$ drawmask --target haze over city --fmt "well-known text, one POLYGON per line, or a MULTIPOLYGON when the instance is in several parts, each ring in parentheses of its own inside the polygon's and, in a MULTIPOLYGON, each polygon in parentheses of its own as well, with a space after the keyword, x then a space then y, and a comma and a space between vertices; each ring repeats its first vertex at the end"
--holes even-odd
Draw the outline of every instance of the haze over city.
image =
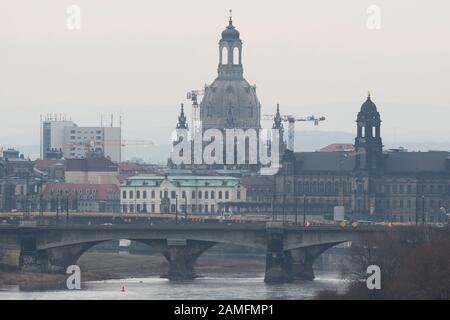
MULTIPOLYGON (((105 125, 109 123, 110 112, 123 117, 123 137, 127 139, 151 139, 157 144, 168 145, 170 134, 176 123, 180 103, 184 103, 190 120, 190 104, 185 93, 212 82, 217 74, 217 43, 220 32, 227 24, 229 8, 233 8, 233 19, 242 36, 244 76, 252 84, 256 84, 264 115, 272 113, 279 102, 283 113, 304 116, 311 114, 327 116, 327 120, 317 127, 307 124, 296 127, 301 131, 314 131, 311 136, 326 135, 324 143, 336 136, 346 140, 334 142, 353 142, 355 117, 369 90, 382 116, 384 145, 392 147, 401 145, 414 149, 450 149, 448 118, 450 114, 450 43, 440 36, 450 25, 447 15, 450 9, 450 2, 443 0, 433 1, 432 5, 422 1, 347 1, 345 5, 335 1, 278 1, 275 7, 272 1, 230 1, 219 3, 210 1, 166 2, 156 4, 145 1, 133 1, 125 7, 121 1, 75 1, 81 7, 81 30, 68 30, 66 7, 74 2, 47 0, 36 2, 19 0, 2 4, 0 14, 0 55, 2 63, 0 78, 0 102, 4 113, 0 145, 6 147, 39 146, 39 116, 50 112, 65 114, 81 125, 99 125, 102 113, 105 125), (367 7, 376 3, 381 9, 381 30, 369 30, 366 25, 367 7)), ((319 141, 301 145, 307 150, 325 146, 319 141)), ((142 148, 132 155, 148 159, 147 150, 142 148)), ((32 157, 39 156, 30 151, 32 157)))
MULTIPOLYGON (((13 0, 0 3, 0 104, 2 112, 0 135, 0 300, 147 300, 144 311, 172 318, 258 317, 284 319, 308 308, 300 300, 450 300, 450 41, 450 1, 390 0, 278 0, 219 1, 77 0, 13 0)), ((116 303, 95 310, 128 316, 130 310, 116 303)), ((334 318, 340 308, 324 306, 310 305, 313 313, 329 311, 334 318)), ((46 315, 59 314, 51 307, 40 313, 34 307, 18 309, 46 315)), ((0 315, 8 313, 2 305, 0 315)))

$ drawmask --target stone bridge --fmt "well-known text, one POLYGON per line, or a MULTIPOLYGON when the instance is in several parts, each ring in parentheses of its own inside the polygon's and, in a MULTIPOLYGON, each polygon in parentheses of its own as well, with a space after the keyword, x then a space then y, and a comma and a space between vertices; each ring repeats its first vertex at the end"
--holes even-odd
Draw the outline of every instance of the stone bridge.
POLYGON ((344 228, 335 226, 303 227, 284 225, 280 222, 268 222, 266 223, 234 225, 218 224, 162 224, 148 225, 144 224, 134 225, 64 225, 42 226, 0 226, 0 248, 20 250, 19 266, 23 270, 42 272, 64 272, 69 265, 75 264, 85 251, 102 242, 123 239, 134 240, 152 246, 164 255, 169 264, 169 271, 165 276, 171 280, 194 279, 195 275, 194 265, 198 257, 206 250, 218 243, 232 244, 266 249, 266 263, 265 282, 288 282, 298 279, 313 279, 314 275, 312 266, 316 258, 327 249, 337 244, 357 239, 366 233, 385 232, 386 228, 378 226, 367 226, 355 228, 344 228))

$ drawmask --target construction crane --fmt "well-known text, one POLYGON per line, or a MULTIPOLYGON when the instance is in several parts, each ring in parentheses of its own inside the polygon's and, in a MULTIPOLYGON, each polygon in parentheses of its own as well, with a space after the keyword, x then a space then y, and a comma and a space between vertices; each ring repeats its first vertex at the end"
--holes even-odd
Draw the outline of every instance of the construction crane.
POLYGON ((155 145, 152 140, 126 140, 122 139, 121 142, 121 146, 124 147, 134 146, 138 147, 142 147, 153 146, 155 145))
POLYGON ((76 142, 64 144, 64 146, 69 150, 72 148, 82 148, 85 154, 91 152, 95 152, 99 147, 101 151, 105 147, 111 147, 115 146, 126 147, 150 147, 155 145, 152 140, 128 140, 123 139, 119 140, 114 140, 96 141, 92 140, 80 142, 76 142), (100 144, 96 144, 96 142, 100 142, 100 144))
POLYGON ((187 99, 191 100, 192 102, 192 110, 191 114, 192 119, 192 123, 191 127, 194 132, 200 125, 198 97, 200 95, 204 95, 205 91, 206 90, 192 90, 187 93, 187 99))
MULTIPOLYGON (((314 122, 314 126, 320 124, 318 123, 325 120, 325 117, 320 117, 318 118, 314 116, 301 117, 297 117, 292 115, 281 115, 281 120, 285 122, 288 122, 288 144, 287 148, 292 151, 294 151, 294 146, 295 126, 295 122, 314 122)), ((263 119, 266 120, 274 120, 275 116, 273 115, 263 115, 263 119)))

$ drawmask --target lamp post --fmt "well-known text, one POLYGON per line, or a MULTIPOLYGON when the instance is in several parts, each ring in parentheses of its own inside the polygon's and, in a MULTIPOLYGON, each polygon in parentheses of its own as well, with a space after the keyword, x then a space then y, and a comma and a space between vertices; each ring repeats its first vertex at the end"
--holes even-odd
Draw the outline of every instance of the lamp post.
POLYGON ((69 224, 69 198, 68 194, 65 201, 66 213, 66 224, 69 224))
POLYGON ((299 224, 298 223, 298 198, 299 197, 295 196, 295 225, 299 224))
POLYGON ((303 226, 306 226, 306 195, 303 195, 303 226))
POLYGON ((417 228, 418 224, 418 214, 419 202, 417 196, 416 199, 416 203, 415 218, 415 225, 417 228))
POLYGON ((43 205, 43 197, 42 192, 39 196, 39 220, 42 220, 44 210, 43 205))
POLYGON ((425 219, 426 221, 425 216, 425 197, 426 196, 422 195, 422 224, 424 227, 425 223, 425 219))
POLYGON ((272 220, 276 220, 276 202, 277 198, 275 193, 274 192, 272 199, 272 220))
POLYGON ((175 199, 176 197, 175 212, 175 221, 177 225, 178 223, 178 194, 176 194, 176 195, 175 199))
POLYGON ((187 223, 187 193, 185 193, 185 205, 184 209, 185 219, 185 223, 187 223))
POLYGON ((59 219, 59 194, 57 194, 56 199, 56 223, 58 223, 59 219))

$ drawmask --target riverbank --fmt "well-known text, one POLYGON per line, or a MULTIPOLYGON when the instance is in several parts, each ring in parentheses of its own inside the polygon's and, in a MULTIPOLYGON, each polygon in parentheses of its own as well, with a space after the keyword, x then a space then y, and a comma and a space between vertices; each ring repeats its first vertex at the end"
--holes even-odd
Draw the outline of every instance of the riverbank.
MULTIPOLYGON (((82 256, 78 262, 81 270, 82 281, 94 281, 126 278, 159 276, 168 271, 168 264, 164 257, 159 255, 147 255, 120 253, 88 252, 82 256)), ((198 259, 196 266, 196 271, 198 275, 217 275, 246 273, 264 274, 264 257, 257 255, 252 256, 232 255, 205 254, 198 259)), ((3 266, 4 271, 0 271, 0 287, 9 286, 19 286, 21 290, 36 290, 65 288, 68 275, 62 274, 40 273, 22 272, 17 269, 18 253, 11 253, 7 260, 8 264, 3 266)))

